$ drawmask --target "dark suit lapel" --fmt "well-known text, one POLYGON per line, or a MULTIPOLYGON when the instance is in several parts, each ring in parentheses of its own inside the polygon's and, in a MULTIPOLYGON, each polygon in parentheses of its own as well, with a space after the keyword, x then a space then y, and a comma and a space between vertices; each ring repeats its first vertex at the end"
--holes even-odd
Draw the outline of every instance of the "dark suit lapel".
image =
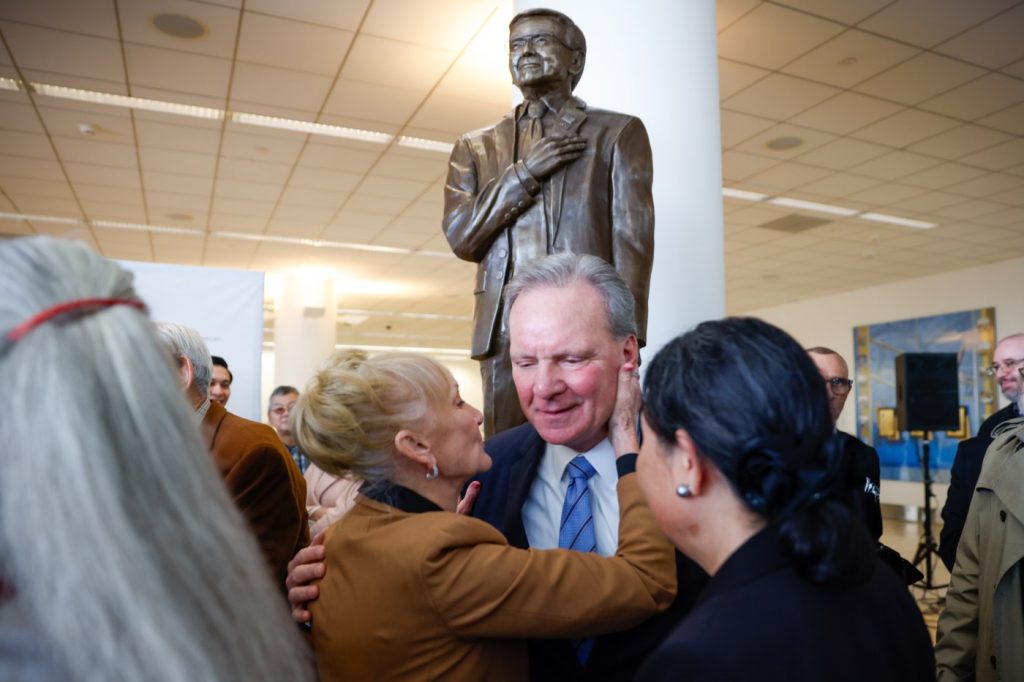
MULTIPOLYGON (((551 201, 549 207, 548 223, 551 233, 549 247, 555 244, 557 239, 564 195, 565 176, 572 164, 557 171, 550 180, 550 190, 551 201)), ((562 108, 557 117, 558 121, 556 130, 551 133, 557 137, 565 137, 578 134, 579 130, 587 116, 584 110, 585 103, 577 98, 571 98, 562 108)), ((554 248, 549 248, 549 252, 553 252, 554 248)))
POLYGON ((527 548, 529 544, 522 518, 522 508, 534 479, 541 459, 545 451, 546 444, 530 426, 530 435, 523 441, 517 461, 510 469, 508 493, 506 497, 506 536, 512 546, 527 548))

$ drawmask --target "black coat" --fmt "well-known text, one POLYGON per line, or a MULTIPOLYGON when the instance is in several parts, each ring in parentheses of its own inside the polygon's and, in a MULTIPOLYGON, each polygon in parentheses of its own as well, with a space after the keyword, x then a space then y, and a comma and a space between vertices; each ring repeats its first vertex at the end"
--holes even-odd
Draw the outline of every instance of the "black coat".
POLYGON ((996 412, 983 422, 976 437, 961 441, 958 445, 951 471, 951 477, 946 501, 941 513, 943 526, 940 532, 939 555, 946 567, 952 572, 957 549, 969 508, 977 483, 986 451, 993 441, 992 434, 993 429, 1010 419, 1020 416, 1016 403, 1012 404, 996 412))
MULTIPOLYGON (((530 678, 533 682, 550 681, 555 682, 632 680, 642 662, 690 610, 707 580, 707 574, 692 561, 677 552, 678 596, 669 609, 630 630, 598 637, 585 664, 581 666, 569 640, 530 640, 530 678)), ((493 461, 492 468, 479 477, 482 487, 473 509, 473 515, 492 524, 504 534, 513 546, 529 547, 521 512, 547 445, 532 426, 527 423, 494 436, 486 441, 485 448, 493 461)))
POLYGON ((847 589, 811 585, 797 574, 794 566, 780 553, 776 531, 769 527, 751 538, 728 559, 710 581, 690 615, 651 656, 636 677, 641 682, 756 680, 760 682, 815 682, 824 681, 925 682, 934 680, 935 666, 930 637, 921 614, 907 590, 889 570, 878 563, 867 581, 847 589))

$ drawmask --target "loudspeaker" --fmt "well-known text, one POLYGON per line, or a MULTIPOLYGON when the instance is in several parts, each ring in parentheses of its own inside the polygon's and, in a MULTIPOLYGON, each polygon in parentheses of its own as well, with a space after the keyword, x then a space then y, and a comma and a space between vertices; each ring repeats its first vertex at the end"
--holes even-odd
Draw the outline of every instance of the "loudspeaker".
POLYGON ((956 353, 905 353, 896 357, 895 364, 897 402, 896 411, 897 421, 900 431, 931 431, 954 430, 959 428, 958 363, 956 353))

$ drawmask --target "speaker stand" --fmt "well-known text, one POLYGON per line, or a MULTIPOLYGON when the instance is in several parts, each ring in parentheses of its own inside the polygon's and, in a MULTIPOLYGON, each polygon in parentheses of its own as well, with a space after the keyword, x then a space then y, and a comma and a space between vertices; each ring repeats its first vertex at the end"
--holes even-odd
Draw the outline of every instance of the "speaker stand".
POLYGON ((924 492, 924 528, 921 539, 914 556, 913 562, 914 566, 920 566, 925 577, 923 583, 919 582, 919 586, 926 590, 933 590, 947 586, 934 584, 935 574, 935 559, 938 555, 938 550, 933 531, 932 512, 932 502, 934 495, 932 488, 933 482, 930 471, 930 445, 933 433, 928 430, 921 442, 921 464, 924 492))

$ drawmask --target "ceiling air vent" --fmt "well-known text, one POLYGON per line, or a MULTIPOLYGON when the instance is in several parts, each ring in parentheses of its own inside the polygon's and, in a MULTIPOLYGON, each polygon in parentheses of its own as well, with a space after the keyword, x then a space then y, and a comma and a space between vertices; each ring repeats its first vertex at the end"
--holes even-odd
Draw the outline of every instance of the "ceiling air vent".
POLYGON ((759 225, 758 227, 792 234, 799 233, 833 222, 832 220, 799 214, 791 214, 759 225))

